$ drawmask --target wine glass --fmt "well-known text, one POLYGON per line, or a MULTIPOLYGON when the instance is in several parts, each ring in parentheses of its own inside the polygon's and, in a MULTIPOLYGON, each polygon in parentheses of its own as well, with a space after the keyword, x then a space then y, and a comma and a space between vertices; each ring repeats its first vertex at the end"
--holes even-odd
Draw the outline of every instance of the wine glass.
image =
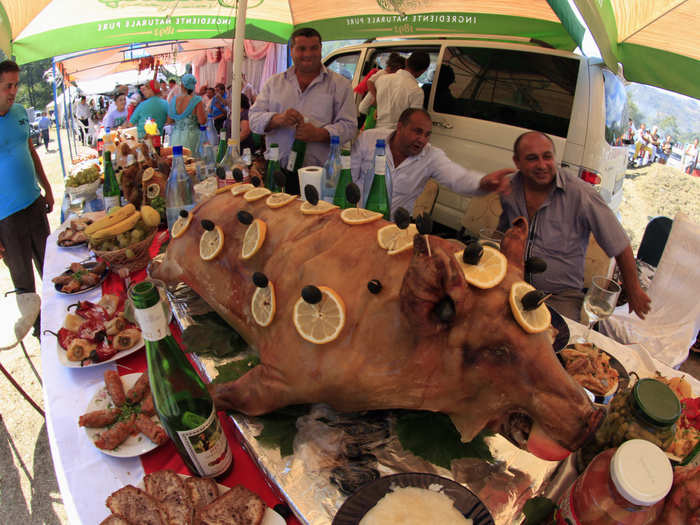
POLYGON ((583 301, 583 307, 588 319, 588 325, 586 335, 582 342, 590 342, 590 338, 592 327, 595 323, 610 316, 615 308, 621 289, 620 285, 615 281, 603 276, 594 276, 583 301))

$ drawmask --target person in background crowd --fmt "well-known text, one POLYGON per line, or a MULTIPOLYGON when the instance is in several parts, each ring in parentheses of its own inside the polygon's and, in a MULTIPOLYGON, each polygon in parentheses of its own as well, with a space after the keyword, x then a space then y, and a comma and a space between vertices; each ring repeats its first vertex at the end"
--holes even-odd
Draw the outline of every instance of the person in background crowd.
POLYGON ((578 321, 584 296, 583 288, 585 256, 591 232, 608 257, 615 257, 621 272, 624 289, 629 299, 629 309, 643 319, 650 309, 650 300, 639 284, 635 260, 627 235, 612 211, 593 186, 557 167, 553 142, 548 135, 539 132, 526 132, 514 142, 513 160, 519 171, 511 179, 512 192, 508 195, 501 195, 502 212, 497 230, 506 231, 515 219, 521 216, 528 218, 530 229, 524 255, 525 259, 536 256, 546 260, 548 271, 538 274, 526 274, 524 278, 539 290, 554 295, 546 302, 562 315, 578 321))
MULTIPOLYGON (((46 240, 50 232, 47 216, 53 209, 54 201, 52 190, 39 157, 32 144, 30 136, 30 126, 25 108, 15 102, 19 81, 20 69, 14 61, 6 60, 0 63, 0 149, 0 168, 2 175, 0 190, 0 254, 9 270, 13 285, 18 291, 36 292, 32 261, 42 277, 46 240), (45 191, 42 197, 40 187, 45 191)), ((34 335, 38 337, 39 319, 36 320, 34 335)))
POLYGON ((636 131, 634 124, 632 119, 630 118, 628 122, 628 126, 626 131, 623 137, 623 142, 626 144, 633 144, 636 131))
POLYGON ((487 175, 467 169, 450 160, 442 150, 430 144, 429 139, 432 132, 432 118, 423 108, 407 108, 399 117, 396 130, 381 128, 372 129, 362 132, 354 142, 351 157, 351 168, 353 181, 360 187, 362 194, 362 202, 366 201, 374 174, 374 164, 375 148, 377 139, 385 139, 386 145, 387 177, 387 190, 391 204, 391 217, 399 206, 412 213, 416 200, 423 190, 430 177, 461 195, 482 195, 492 191, 509 192, 509 181, 506 176, 515 170, 509 168, 496 171, 487 175))
POLYGON ((634 158, 635 166, 639 167, 646 152, 646 146, 648 134, 645 123, 642 123, 636 131, 635 138, 635 153, 634 158))
POLYGON ((204 104, 205 111, 208 115, 210 113, 210 109, 211 103, 213 99, 214 93, 215 92, 214 88, 205 87, 200 90, 200 95, 204 104))
POLYGON ((242 80, 241 82, 242 86, 241 93, 245 95, 248 99, 251 105, 254 104, 257 97, 257 93, 254 86, 249 82, 244 73, 242 73, 242 80))
POLYGON ((164 80, 163 80, 161 81, 160 82, 160 93, 159 95, 162 99, 167 100, 167 96, 169 91, 169 87, 168 83, 164 80))
POLYGON ((661 152, 659 162, 666 165, 668 159, 672 153, 673 143, 671 135, 667 135, 665 140, 661 148, 661 152))
POLYGON ((130 117, 128 125, 137 125, 137 130, 138 138, 143 139, 146 135, 144 126, 149 117, 156 122, 159 133, 162 133, 165 125, 168 114, 168 106, 166 101, 159 97, 159 85, 157 81, 152 80, 147 84, 142 86, 141 90, 146 99, 137 106, 130 117))
POLYGON ((698 158, 698 154, 700 150, 698 147, 699 138, 695 138, 692 144, 689 144, 684 152, 685 156, 685 172, 688 174, 693 175, 696 167, 698 158))
POLYGON ((103 128, 109 128, 113 130, 124 126, 128 118, 128 112, 126 106, 126 95, 119 93, 118 92, 114 99, 114 103, 103 119, 102 124, 103 128))
POLYGON ((255 147, 249 121, 249 111, 251 106, 248 98, 245 94, 241 93, 240 124, 240 149, 241 154, 245 148, 249 148, 251 152, 255 151, 255 147))
POLYGON ((396 52, 392 52, 387 60, 385 68, 377 71, 367 79, 367 92, 360 104, 358 110, 360 113, 366 115, 372 106, 376 106, 376 81, 384 75, 388 74, 392 74, 401 69, 405 68, 406 64, 406 59, 396 52))
POLYGON ((40 131, 45 147, 46 152, 50 151, 48 147, 49 141, 49 131, 51 124, 51 122, 47 115, 45 111, 40 114, 42 115, 38 123, 38 127, 40 131))
POLYGON ((648 163, 655 162, 657 158, 661 151, 661 138, 658 133, 658 126, 654 125, 649 135, 648 146, 649 150, 649 154, 648 163))
MULTIPOLYGON (((406 109, 412 107, 423 107, 424 93, 416 79, 426 71, 430 64, 430 56, 425 51, 415 51, 407 59, 405 69, 401 69, 390 75, 383 75, 374 82, 377 110, 377 117, 376 128, 395 129, 400 114, 406 109)), ((369 83, 370 91, 373 89, 369 83)))
POLYGON ((206 120, 206 116, 201 97, 194 94, 196 83, 196 78, 190 74, 184 74, 181 80, 182 87, 181 94, 174 97, 170 102, 168 106, 168 123, 174 123, 170 139, 171 145, 181 145, 190 149, 191 152, 196 152, 199 142, 200 131, 199 126, 205 124, 206 120))
MULTIPOLYGON (((281 166, 285 166, 294 140, 298 139, 307 143, 303 165, 324 165, 329 153, 330 135, 340 136, 340 143, 344 144, 353 138, 357 131, 357 115, 351 84, 347 79, 328 69, 321 63, 321 36, 314 28, 301 28, 294 31, 291 37, 291 51, 293 66, 284 72, 274 75, 266 82, 250 110, 250 126, 253 132, 266 135, 267 157, 271 143, 278 143, 281 166)), ((287 193, 299 193, 298 177, 288 176, 286 188, 287 193)))
POLYGON ((79 122, 78 126, 80 139, 84 146, 86 144, 87 132, 89 125, 89 120, 91 112, 91 109, 87 102, 86 96, 81 96, 78 103, 75 107, 74 112, 74 116, 79 122))
POLYGON ((215 87, 209 109, 209 113, 208 116, 212 118, 217 133, 219 133, 226 120, 228 114, 225 88, 225 84, 219 83, 215 87))
POLYGON ((171 78, 168 83, 169 83, 169 90, 167 96, 167 101, 169 104, 171 100, 176 96, 180 94, 181 94, 181 92, 175 79, 171 78))
POLYGON ((140 85, 137 90, 138 92, 134 93, 131 97, 128 98, 127 103, 127 121, 130 121, 131 116, 137 106, 138 106, 142 99, 140 92, 140 85))

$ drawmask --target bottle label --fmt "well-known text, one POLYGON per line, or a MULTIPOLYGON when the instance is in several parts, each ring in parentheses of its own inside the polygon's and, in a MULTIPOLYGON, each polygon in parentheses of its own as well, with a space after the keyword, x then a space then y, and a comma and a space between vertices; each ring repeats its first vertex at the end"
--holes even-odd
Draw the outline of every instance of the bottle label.
POLYGON ((350 170, 351 168, 351 156, 349 155, 341 155, 341 161, 342 169, 345 170, 350 170))
POLYGON ((140 309, 134 308, 134 314, 137 322, 142 332, 143 339, 149 341, 155 342, 164 338, 170 334, 167 318, 163 307, 160 301, 149 308, 140 309))
POLYGON ((273 161, 278 161, 279 159, 279 149, 277 148, 271 148, 269 154, 269 156, 268 160, 273 161))
POLYGON ((385 175, 386 171, 386 157, 384 156, 379 155, 375 157, 375 168, 374 170, 375 174, 384 175, 385 175))
MULTIPOLYGON (((198 470, 198 474, 203 477, 214 477, 227 470, 232 460, 232 454, 226 437, 221 426, 214 406, 210 415, 204 423, 191 430, 177 431, 179 437, 192 462, 198 470)), ((182 416, 187 418, 187 412, 182 416)))
POLYGON ((581 525, 580 521, 576 517, 572 502, 572 497, 573 491, 577 483, 575 481, 560 500, 555 516, 556 525, 581 525))
POLYGON ((121 205, 120 201, 120 197, 121 196, 118 195, 114 196, 104 196, 104 203, 105 211, 109 211, 111 208, 120 206, 121 205))
POLYGON ((286 166, 287 171, 293 171, 296 162, 297 156, 297 152, 291 149, 286 166))

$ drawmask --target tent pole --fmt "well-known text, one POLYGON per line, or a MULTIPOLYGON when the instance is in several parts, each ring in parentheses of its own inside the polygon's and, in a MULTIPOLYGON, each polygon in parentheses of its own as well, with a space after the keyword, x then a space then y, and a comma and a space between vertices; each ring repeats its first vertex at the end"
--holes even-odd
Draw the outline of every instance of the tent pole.
POLYGON ((236 24, 233 42, 232 54, 233 60, 231 91, 231 136, 238 145, 240 152, 240 116, 241 86, 242 80, 241 76, 243 57, 243 47, 245 35, 245 25, 247 6, 247 0, 239 0, 236 16, 236 24))
POLYGON ((60 129, 61 131, 60 120, 57 116, 57 90, 56 86, 57 80, 55 62, 55 56, 52 59, 53 83, 53 89, 54 111, 56 125, 58 146, 63 178, 66 179, 66 172, 64 163, 60 129))
POLYGON ((69 116, 68 109, 66 105, 66 97, 65 76, 62 83, 63 96, 64 116, 66 125, 67 135, 67 140, 69 151, 70 158, 72 162, 73 156, 71 145, 71 132, 69 122, 69 116))

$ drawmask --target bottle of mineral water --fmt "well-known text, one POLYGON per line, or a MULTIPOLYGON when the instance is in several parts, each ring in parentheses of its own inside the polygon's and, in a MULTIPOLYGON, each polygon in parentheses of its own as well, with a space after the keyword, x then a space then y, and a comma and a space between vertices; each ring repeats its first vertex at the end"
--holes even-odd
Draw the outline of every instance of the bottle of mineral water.
POLYGON ((186 171, 182 154, 183 149, 181 145, 173 146, 173 156, 172 167, 166 185, 166 214, 169 231, 171 230, 174 223, 177 219, 180 210, 184 209, 190 211, 195 205, 192 181, 186 171))
POLYGON ((130 288, 129 296, 134 306, 134 312, 145 342, 150 387, 156 411, 163 426, 184 462, 193 475, 204 477, 217 477, 229 470, 233 462, 232 453, 222 428, 212 399, 203 382, 170 332, 166 315, 161 303, 159 292, 151 281, 143 281, 130 288))

